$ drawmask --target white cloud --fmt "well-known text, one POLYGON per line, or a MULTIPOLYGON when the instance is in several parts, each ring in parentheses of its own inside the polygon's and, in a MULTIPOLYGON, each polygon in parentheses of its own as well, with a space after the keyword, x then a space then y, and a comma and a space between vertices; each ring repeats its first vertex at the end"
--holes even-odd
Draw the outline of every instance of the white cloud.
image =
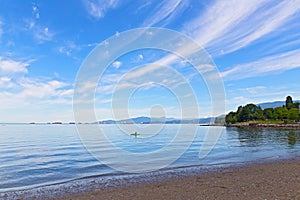
POLYGON ((183 31, 197 38, 197 41, 203 46, 207 47, 209 43, 225 34, 234 27, 260 7, 265 1, 261 0, 255 1, 244 1, 229 0, 225 1, 217 1, 212 5, 201 15, 185 25, 183 31))
POLYGON ((29 65, 29 63, 20 61, 16 61, 11 59, 7 59, 0 57, 0 74, 20 73, 26 73, 28 72, 27 68, 29 65))
POLYGON ((55 35, 54 32, 50 31, 49 28, 50 27, 43 27, 45 28, 40 27, 36 27, 35 31, 34 29, 33 32, 34 30, 34 35, 35 39, 39 41, 41 43, 49 41, 51 41, 55 35))
POLYGON ((34 11, 35 13, 38 9, 37 6, 32 6, 33 13, 34 11))
POLYGON ((232 105, 230 106, 234 105, 235 108, 237 105, 243 105, 251 102, 251 98, 247 98, 243 96, 237 96, 235 97, 234 97, 230 99, 226 100, 226 104, 227 106, 232 105))
POLYGON ((175 18, 178 17, 181 12, 185 9, 187 5, 187 1, 185 0, 165 0, 156 6, 155 11, 149 15, 145 21, 144 21, 142 26, 147 27, 153 26, 154 25, 163 21, 164 24, 168 24, 170 22, 175 18))
POLYGON ((191 21, 185 24, 182 31, 194 37, 204 47, 212 49, 220 54, 228 53, 240 49, 269 34, 278 34, 282 33, 278 29, 295 16, 295 13, 299 11, 300 7, 300 4, 293 1, 285 1, 279 3, 265 0, 247 1, 228 0, 226 1, 217 1, 209 7, 203 14, 191 21), (277 33, 273 33, 275 29, 277 33))
MULTIPOLYGON (((72 102, 73 89, 67 88, 71 85, 57 80, 48 80, 25 78, 23 77, 16 80, 12 80, 9 78, 0 78, 0 87, 2 83, 11 85, 10 90, 0 91, 0 107, 3 109, 15 108, 13 109, 19 108, 21 113, 22 108, 27 106, 34 107, 39 106, 46 107, 50 104, 66 104, 70 105, 72 102)), ((4 86, 4 88, 8 88, 4 86)))
POLYGON ((114 61, 116 62, 113 62, 112 66, 117 69, 119 69, 121 67, 122 63, 123 62, 118 61, 114 61))
POLYGON ((55 80, 48 81, 44 82, 44 81, 28 79, 29 78, 23 78, 20 82, 20 84, 23 89, 23 90, 19 95, 25 98, 36 98, 41 99, 43 98, 57 96, 65 93, 61 93, 63 92, 58 90, 64 87, 68 85, 66 83, 55 80))
POLYGON ((84 3, 86 7, 89 14, 93 17, 97 19, 103 18, 108 10, 111 9, 113 9, 117 7, 120 1, 118 0, 84 0, 84 3))
MULTIPOLYGON (((182 31, 183 32, 193 37, 201 45, 207 48, 216 55, 223 54, 238 50, 253 43, 267 35, 274 34, 271 36, 282 34, 282 30, 278 29, 288 22, 294 19, 295 15, 300 9, 300 4, 295 4, 294 1, 284 2, 277 2, 265 0, 249 1, 227 0, 229 1, 216 1, 207 7, 206 11, 194 19, 184 25, 182 31)), ((260 61, 251 63, 252 64, 259 64, 260 67, 254 67, 247 65, 236 66, 236 67, 223 73, 223 78, 228 74, 236 78, 249 77, 254 75, 261 74, 271 71, 278 71, 290 69, 296 67, 299 59, 291 54, 290 56, 288 53, 289 58, 295 58, 292 60, 284 59, 284 55, 278 58, 278 63, 273 62, 264 64, 260 61), (240 76, 238 75, 241 70, 246 72, 240 76), (271 67, 272 64, 277 67, 271 67)), ((177 60, 176 56, 172 55, 168 55, 157 62, 159 63, 168 64, 175 63, 177 60)), ((184 45, 178 49, 178 52, 184 52, 188 54, 193 53, 189 46, 184 45)), ((144 73, 148 73, 149 69, 144 68, 144 73)), ((262 61, 271 61, 275 58, 269 60, 266 59, 262 61)), ((286 45, 283 41, 280 45, 286 45)), ((294 41, 292 45, 296 45, 294 41)), ((286 37, 290 37, 288 34, 286 37)))
POLYGON ((139 54, 138 57, 139 60, 143 60, 144 58, 145 57, 141 54, 139 54))
POLYGON ((16 121, 13 116, 22 118, 27 119, 25 116, 27 111, 32 110, 30 115, 33 117, 37 114, 34 110, 38 108, 41 110, 51 108, 50 104, 57 106, 62 105, 64 106, 72 104, 73 89, 71 88, 71 84, 57 80, 42 78, 30 78, 25 76, 29 73, 27 68, 30 62, 26 62, 13 60, 0 57, 0 109, 3 113, 12 111, 13 115, 11 116, 1 115, 4 117, 0 119, 0 121, 7 121, 8 118, 11 117, 12 121, 16 121), (19 114, 15 114, 13 110, 17 110, 19 114))
POLYGON ((0 89, 3 88, 8 89, 13 87, 14 85, 14 84, 11 79, 12 78, 7 77, 3 76, 5 77, 0 77, 0 89))
POLYGON ((36 23, 36 19, 26 19, 22 20, 24 21, 25 28, 21 30, 24 31, 24 30, 28 32, 29 32, 38 43, 42 43, 50 41, 52 41, 54 37, 56 34, 54 31, 47 26, 43 26, 36 23))
POLYGON ((161 65, 155 64, 150 64, 148 65, 147 65, 141 68, 136 69, 134 72, 135 73, 128 73, 126 74, 126 78, 130 80, 131 79, 132 79, 144 76, 144 75, 152 73, 157 70, 161 68, 161 65))
POLYGON ((78 88, 76 88, 77 92, 82 94, 83 95, 87 93, 93 89, 96 88, 97 84, 96 80, 95 82, 91 81, 86 81, 83 83, 79 84, 78 88))
POLYGON ((285 1, 269 9, 263 11, 262 10, 260 14, 255 13, 253 14, 258 16, 254 16, 249 19, 247 19, 244 23, 240 25, 241 29, 236 27, 232 32, 227 34, 228 47, 224 49, 228 53, 240 49, 269 34, 280 34, 282 33, 279 27, 283 26, 287 22, 294 16, 296 12, 298 12, 300 8, 300 4, 296 4, 292 1, 285 1))
POLYGON ((260 95, 264 93, 266 89, 266 87, 264 86, 257 86, 253 87, 249 87, 240 89, 240 92, 245 92, 249 94, 250 95, 260 95))
POLYGON ((24 19, 25 29, 26 30, 32 30, 35 26, 36 24, 34 19, 24 19))
POLYGON ((62 47, 58 47, 58 51, 63 54, 68 55, 66 56, 71 56, 71 54, 72 50, 65 46, 60 46, 62 47))
POLYGON ((39 19, 40 17, 39 9, 37 5, 33 5, 32 8, 32 14, 33 14, 35 19, 39 19))
MULTIPOLYGON (((162 66, 170 66, 170 68, 173 64, 180 63, 182 68, 183 65, 184 67, 187 62, 188 61, 182 59, 176 55, 172 54, 170 54, 150 64, 138 69, 133 73, 127 74, 128 79, 132 79, 144 76, 145 74, 146 76, 155 71, 159 70, 163 68, 162 66)), ((204 73, 212 71, 216 69, 214 65, 206 64, 201 64, 203 65, 195 66, 194 66, 196 70, 202 73, 204 73)), ((186 53, 193 53, 193 50, 192 50, 187 47, 185 50, 186 53)), ((183 48, 179 50, 182 51, 183 49, 183 48)))
POLYGON ((269 75, 271 73, 278 72, 282 72, 288 70, 289 70, 300 67, 300 49, 296 50, 263 58, 257 61, 244 64, 238 65, 228 70, 221 73, 221 76, 227 80, 235 80, 265 75, 269 75))
MULTIPOLYGON (((37 32, 41 32, 41 28, 39 27, 35 27, 36 25, 36 21, 40 19, 40 15, 38 6, 35 4, 33 5, 32 6, 32 17, 28 19, 24 19, 25 25, 26 25, 26 29, 33 30, 37 32)), ((36 36, 39 33, 35 33, 36 36)))
POLYGON ((76 45, 73 41, 67 41, 65 45, 63 46, 58 47, 58 49, 59 53, 60 53, 64 54, 68 56, 72 56, 73 53, 80 50, 81 48, 81 46, 80 45, 76 45))

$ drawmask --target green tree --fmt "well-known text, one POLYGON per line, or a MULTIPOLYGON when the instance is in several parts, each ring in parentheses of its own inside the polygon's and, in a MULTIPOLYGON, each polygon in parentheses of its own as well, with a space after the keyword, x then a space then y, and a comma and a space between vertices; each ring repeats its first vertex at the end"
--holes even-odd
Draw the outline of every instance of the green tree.
POLYGON ((282 119, 284 120, 288 119, 289 115, 289 111, 286 107, 282 107, 282 119))
POLYGON ((254 113, 253 114, 253 119, 256 120, 265 120, 266 118, 263 113, 263 111, 260 106, 256 106, 255 109, 254 113))
POLYGON ((274 108, 267 108, 263 110, 262 111, 261 107, 254 104, 248 104, 245 106, 239 106, 236 112, 230 112, 225 118, 226 123, 247 122, 247 121, 256 120, 271 120, 269 119, 276 120, 281 120, 288 124, 289 120, 294 121, 299 121, 300 119, 300 111, 299 107, 300 103, 299 102, 295 103, 294 104, 291 96, 287 96, 286 99, 286 105, 281 107, 274 108))
POLYGON ((263 113, 266 119, 274 119, 275 115, 274 117, 274 109, 272 108, 267 108, 265 109, 264 109, 263 113))
POLYGON ((288 110, 292 108, 294 106, 293 101, 291 96, 287 96, 286 99, 286 107, 288 110))
POLYGON ((282 120, 283 119, 282 114, 283 110, 282 112, 283 108, 281 107, 276 107, 274 110, 274 116, 276 120, 282 120))
POLYGON ((300 116, 299 115, 299 109, 297 108, 291 108, 288 113, 288 119, 291 120, 295 121, 299 121, 300 116))
POLYGON ((275 115, 277 120, 283 120, 288 119, 288 109, 285 107, 278 107, 274 109, 274 115, 275 115))
POLYGON ((237 116, 236 112, 231 112, 227 115, 226 115, 225 119, 226 123, 228 123, 235 124, 238 120, 237 121, 237 116))
POLYGON ((245 107, 247 106, 243 107, 241 111, 240 110, 240 114, 236 117, 238 118, 238 122, 245 122, 250 120, 250 111, 249 107, 245 107))
POLYGON ((240 111, 240 113, 238 115, 238 121, 240 122, 244 122, 252 120, 260 120, 265 119, 262 109, 258 106, 254 104, 248 104, 244 107, 241 108, 243 109, 239 109, 240 111))
POLYGON ((236 114, 239 115, 240 115, 243 109, 243 106, 239 106, 237 111, 236 114))

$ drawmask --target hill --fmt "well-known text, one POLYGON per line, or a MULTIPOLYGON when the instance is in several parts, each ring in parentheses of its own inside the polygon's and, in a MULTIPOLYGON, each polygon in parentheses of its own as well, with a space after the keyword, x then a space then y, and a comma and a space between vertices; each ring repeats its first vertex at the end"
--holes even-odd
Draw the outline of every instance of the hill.
MULTIPOLYGON (((207 124, 214 123, 215 119, 214 117, 202 118, 183 119, 169 118, 153 118, 142 116, 140 117, 133 118, 121 120, 108 120, 100 121, 97 123, 102 124, 134 124, 132 123, 139 124, 162 124, 160 123, 169 124, 207 124)), ((223 116, 220 117, 224 118, 223 116)))
MULTIPOLYGON (((259 106, 263 109, 270 108, 272 108, 281 107, 285 105, 285 101, 276 101, 272 102, 268 102, 257 104, 259 106)), ((296 100, 293 102, 300 102, 300 100, 296 100)))

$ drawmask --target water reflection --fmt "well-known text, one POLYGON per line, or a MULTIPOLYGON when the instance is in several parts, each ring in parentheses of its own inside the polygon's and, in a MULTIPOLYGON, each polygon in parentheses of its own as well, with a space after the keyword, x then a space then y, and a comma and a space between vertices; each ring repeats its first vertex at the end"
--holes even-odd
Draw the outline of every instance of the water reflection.
POLYGON ((227 128, 227 133, 231 133, 232 134, 236 133, 241 146, 254 147, 258 147, 258 146, 274 144, 275 145, 280 145, 288 147, 292 147, 297 144, 300 144, 300 130, 292 130, 274 129, 260 128, 256 128, 250 127, 252 128, 227 128))
POLYGON ((297 133, 294 131, 289 131, 288 136, 288 143, 290 146, 294 146, 296 143, 300 143, 300 136, 299 132, 297 133))

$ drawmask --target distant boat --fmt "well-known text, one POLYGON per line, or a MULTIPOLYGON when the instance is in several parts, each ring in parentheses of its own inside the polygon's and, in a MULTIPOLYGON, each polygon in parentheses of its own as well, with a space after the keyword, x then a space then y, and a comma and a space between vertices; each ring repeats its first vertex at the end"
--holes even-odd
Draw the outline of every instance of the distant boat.
POLYGON ((140 135, 139 133, 135 132, 131 134, 131 135, 136 137, 140 135))
POLYGON ((54 122, 51 124, 62 124, 62 122, 54 122))
POLYGON ((75 122, 69 122, 69 124, 75 124, 75 122))

